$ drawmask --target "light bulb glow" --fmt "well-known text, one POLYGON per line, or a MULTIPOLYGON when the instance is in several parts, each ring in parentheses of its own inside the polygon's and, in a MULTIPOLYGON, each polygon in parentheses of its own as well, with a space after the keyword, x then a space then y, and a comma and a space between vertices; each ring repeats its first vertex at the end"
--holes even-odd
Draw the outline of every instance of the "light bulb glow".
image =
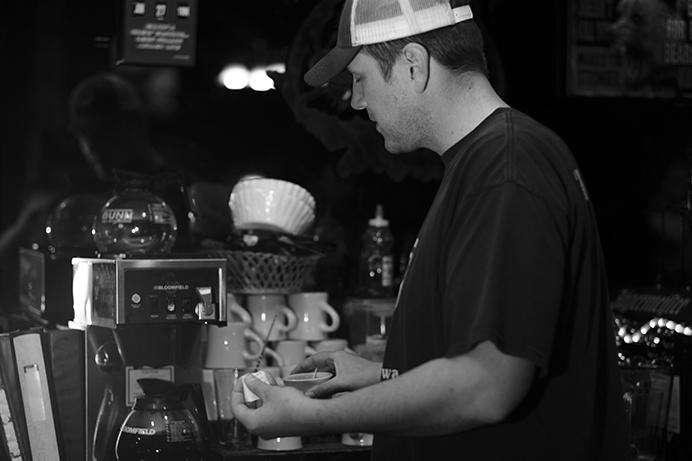
POLYGON ((229 65, 220 73, 219 78, 220 83, 226 88, 232 90, 238 90, 246 88, 249 85, 250 75, 248 71, 244 66, 238 65, 229 65))
POLYGON ((286 67, 284 63, 278 62, 267 66, 266 69, 267 71, 271 71, 283 74, 286 72, 286 67))
POLYGON ((274 81, 266 72, 272 72, 282 74, 286 72, 286 63, 278 62, 261 67, 256 67, 249 71, 245 65, 236 63, 227 65, 219 74, 217 77, 218 84, 230 90, 240 90, 248 87, 255 91, 263 92, 275 89, 274 81))
POLYGON ((265 69, 253 69, 250 73, 249 80, 249 84, 250 88, 256 91, 266 91, 270 90, 274 88, 274 83, 272 79, 268 76, 265 69))

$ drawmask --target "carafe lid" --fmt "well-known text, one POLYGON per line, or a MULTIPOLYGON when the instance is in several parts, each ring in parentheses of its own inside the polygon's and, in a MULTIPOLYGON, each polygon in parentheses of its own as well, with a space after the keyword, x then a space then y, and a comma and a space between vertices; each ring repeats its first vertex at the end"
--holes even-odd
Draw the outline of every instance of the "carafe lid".
POLYGON ((137 380, 146 396, 156 396, 177 399, 181 399, 181 391, 177 385, 170 381, 154 378, 141 378, 137 380))
POLYGON ((133 408, 137 410, 177 410, 183 408, 182 400, 183 398, 183 393, 180 388, 173 383, 169 381, 153 378, 142 378, 137 380, 145 395, 138 396, 136 400, 133 408))

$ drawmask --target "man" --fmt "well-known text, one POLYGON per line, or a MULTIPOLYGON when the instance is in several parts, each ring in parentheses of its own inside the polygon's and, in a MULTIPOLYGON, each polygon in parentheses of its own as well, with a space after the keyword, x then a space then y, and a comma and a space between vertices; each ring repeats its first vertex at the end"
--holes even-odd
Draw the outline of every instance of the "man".
POLYGON ((482 38, 467 4, 458 6, 448 0, 347 0, 341 17, 337 47, 305 74, 307 83, 319 86, 346 68, 353 75, 351 105, 368 113, 392 154, 427 147, 440 155, 445 165, 445 174, 420 232, 399 294, 382 365, 343 352, 314 354, 295 370, 328 369, 336 376, 304 396, 289 387, 270 386, 249 377, 244 383, 263 400, 259 409, 245 406, 240 383, 234 391, 234 415, 252 432, 264 437, 362 431, 374 433, 373 459, 602 460, 624 459, 624 417, 604 265, 591 203, 572 153, 554 133, 506 104, 492 88, 486 76, 482 38))

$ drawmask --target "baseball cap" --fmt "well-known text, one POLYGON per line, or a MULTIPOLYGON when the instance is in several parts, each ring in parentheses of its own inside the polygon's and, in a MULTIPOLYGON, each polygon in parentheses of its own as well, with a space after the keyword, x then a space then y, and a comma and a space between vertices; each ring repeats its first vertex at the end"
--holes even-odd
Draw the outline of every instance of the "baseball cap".
POLYGON ((314 87, 323 85, 343 71, 360 50, 362 46, 394 40, 422 33, 468 20, 474 18, 469 4, 452 7, 453 0, 346 0, 341 15, 338 29, 336 46, 313 66, 304 76, 305 83, 314 87))

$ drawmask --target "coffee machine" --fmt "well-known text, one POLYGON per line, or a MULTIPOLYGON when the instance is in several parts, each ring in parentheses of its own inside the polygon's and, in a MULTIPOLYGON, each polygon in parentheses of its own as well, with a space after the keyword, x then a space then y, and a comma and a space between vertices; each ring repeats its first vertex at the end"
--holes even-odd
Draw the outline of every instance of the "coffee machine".
MULTIPOLYGON (((123 422, 136 400, 143 392, 138 379, 162 379, 180 385, 199 385, 202 381, 204 326, 208 324, 226 325, 226 259, 172 256, 160 257, 118 257, 72 258, 73 276, 72 286, 74 317, 68 326, 85 331, 85 402, 86 407, 85 460, 116 461, 116 441, 123 422)), ((202 426, 206 426, 203 400, 190 402, 202 426)))

